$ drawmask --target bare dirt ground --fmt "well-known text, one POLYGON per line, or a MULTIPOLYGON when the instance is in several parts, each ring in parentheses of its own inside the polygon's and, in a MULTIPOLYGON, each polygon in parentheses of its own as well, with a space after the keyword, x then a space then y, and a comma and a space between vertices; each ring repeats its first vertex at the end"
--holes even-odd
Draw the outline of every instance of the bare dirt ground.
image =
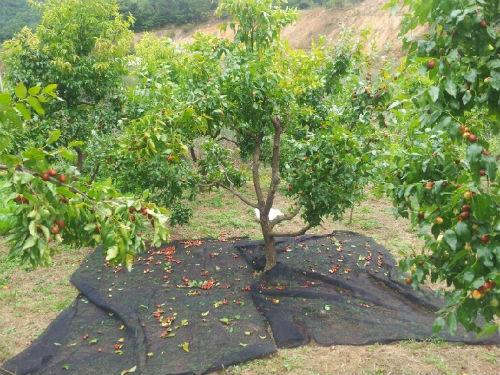
MULTIPOLYGON (((305 49, 310 48, 312 42, 316 42, 319 36, 325 37, 328 42, 334 43, 344 28, 352 28, 358 32, 369 30, 369 41, 374 41, 379 51, 391 55, 391 58, 404 56, 401 50, 402 43, 398 38, 402 15, 401 11, 392 16, 391 10, 382 10, 386 0, 366 0, 358 4, 341 9, 327 8, 316 8, 301 10, 298 21, 292 25, 285 28, 282 34, 282 39, 289 41, 291 47, 305 49)), ((185 42, 192 41, 193 34, 200 32, 221 37, 232 38, 233 34, 229 28, 225 33, 218 30, 222 22, 216 18, 196 26, 170 27, 157 30, 153 33, 160 37, 169 37, 176 41, 185 42)), ((137 33, 136 41, 141 39, 143 33, 137 33)), ((418 28, 417 33, 422 31, 418 28)))

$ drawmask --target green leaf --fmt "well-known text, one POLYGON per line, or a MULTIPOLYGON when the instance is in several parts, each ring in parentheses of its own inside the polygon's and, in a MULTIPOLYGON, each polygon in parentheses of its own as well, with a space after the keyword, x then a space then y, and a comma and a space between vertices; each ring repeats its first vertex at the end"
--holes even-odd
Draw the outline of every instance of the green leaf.
POLYGON ((37 148, 30 148, 28 149, 22 153, 23 158, 26 160, 30 159, 33 160, 42 160, 46 157, 45 156, 44 152, 37 148))
POLYGON ((455 82, 450 79, 447 79, 444 86, 445 90, 449 94, 454 97, 456 97, 457 93, 457 87, 455 83, 455 82))
POLYGON ((63 158, 69 161, 73 160, 76 158, 77 154, 72 150, 66 149, 68 148, 64 148, 59 150, 60 153, 63 158))
POLYGON ((477 194, 473 199, 474 211, 474 215, 481 221, 485 220, 485 221, 490 219, 491 217, 491 213, 489 208, 490 204, 492 201, 492 197, 486 194, 477 194))
POLYGON ((491 181, 494 181, 496 178, 497 171, 498 169, 498 165, 495 160, 495 158, 491 157, 492 158, 488 158, 485 162, 485 167, 486 173, 489 177, 491 181))
POLYGON ((438 100, 439 96, 439 91, 440 93, 439 87, 435 86, 431 86, 428 91, 432 101, 435 103, 438 100))
POLYGON ((458 238, 459 238, 464 242, 468 241, 470 238, 471 237, 470 234, 469 228, 467 224, 463 222, 458 222, 455 228, 455 233, 456 233, 458 238))
POLYGON ((456 250, 457 244, 457 237, 455 232, 451 230, 446 230, 444 236, 445 241, 446 241, 452 250, 456 250))
POLYGON ((8 106, 10 104, 11 100, 11 95, 8 93, 3 92, 5 93, 0 93, 0 105, 8 106))
POLYGON ((47 145, 49 145, 55 142, 59 139, 61 135, 61 131, 59 130, 54 130, 50 135, 48 139, 47 140, 47 145))
POLYGON ((56 89, 58 85, 56 84, 51 84, 47 85, 44 89, 43 87, 42 93, 47 94, 51 93, 56 89))
POLYGON ((471 270, 469 270, 465 272, 463 277, 466 282, 470 283, 474 280, 475 276, 475 273, 471 270))
POLYGON ((474 163, 478 161, 481 156, 482 150, 483 150, 482 146, 479 145, 475 143, 468 146, 466 153, 466 157, 467 159, 470 163, 474 163))
POLYGON ((128 271, 130 272, 132 269, 132 268, 134 261, 134 256, 131 254, 126 254, 125 259, 125 265, 128 271))
POLYGON ((115 246, 111 246, 110 249, 109 247, 106 253, 106 260, 111 260, 116 258, 118 254, 118 248, 115 244, 115 246))
POLYGON ((8 154, 5 154, 0 156, 0 160, 9 167, 13 167, 13 166, 21 164, 22 160, 17 156, 8 154))
POLYGON ((468 89, 462 97, 462 101, 464 105, 467 105, 470 101, 472 97, 471 92, 470 94, 470 90, 469 91, 468 89))
POLYGON ((457 321, 455 312, 452 312, 448 314, 447 321, 447 326, 449 331, 453 336, 456 332, 457 328, 457 321))
POLYGON ((22 172, 16 171, 18 172, 15 172, 13 177, 14 183, 19 183, 23 185, 31 181, 35 178, 34 176, 28 173, 22 172))
POLYGON ((474 84, 477 78, 477 70, 475 69, 471 69, 469 72, 464 75, 464 79, 469 82, 474 84))
POLYGON ((492 335, 499 331, 500 327, 500 325, 498 324, 485 323, 484 328, 481 332, 478 333, 478 338, 480 338, 485 335, 488 336, 492 335))
POLYGON ((39 86, 33 86, 35 87, 31 87, 28 91, 29 95, 30 95, 34 96, 39 94, 41 90, 41 87, 39 86))
POLYGON ((472 282, 471 287, 476 289, 484 285, 485 280, 483 276, 480 277, 476 279, 472 282))
POLYGON ((433 324, 433 333, 436 334, 441 331, 444 327, 445 326, 445 322, 444 318, 440 316, 441 317, 436 318, 436 319, 433 324))
POLYGON ((22 83, 21 83, 14 89, 16 96, 20 99, 25 99, 27 94, 27 90, 24 84, 22 83))
POLYGON ((31 113, 30 111, 23 103, 19 102, 15 104, 16 109, 20 112, 25 120, 30 120, 31 118, 31 113))
POLYGON ((24 242, 22 250, 24 250, 28 249, 32 247, 36 244, 38 238, 33 236, 31 236, 24 242))
POLYGON ((45 113, 45 112, 40 103, 35 97, 29 97, 28 96, 27 101, 39 115, 44 115, 45 113))
POLYGON ((136 371, 137 367, 138 366, 133 366, 132 368, 125 370, 121 371, 120 375, 125 375, 130 373, 134 373, 136 371))
POLYGON ((81 141, 74 140, 69 143, 67 147, 69 148, 79 146, 84 145, 84 143, 85 142, 81 141))

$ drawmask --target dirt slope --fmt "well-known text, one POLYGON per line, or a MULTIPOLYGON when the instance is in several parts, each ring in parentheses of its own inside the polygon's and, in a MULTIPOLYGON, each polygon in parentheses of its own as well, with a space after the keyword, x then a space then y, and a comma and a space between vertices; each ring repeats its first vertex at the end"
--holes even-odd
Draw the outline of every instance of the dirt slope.
MULTIPOLYGON (((299 21, 285 28, 283 32, 282 37, 290 42, 291 46, 295 48, 306 48, 321 35, 334 42, 344 27, 352 28, 360 32, 366 29, 371 31, 370 36, 376 43, 379 49, 401 56, 401 43, 398 39, 401 20, 401 12, 393 16, 390 11, 381 9, 387 0, 365 0, 359 4, 341 9, 312 8, 300 11, 299 21)), ((213 20, 190 29, 183 27, 161 29, 154 32, 157 36, 166 36, 178 41, 190 41, 196 32, 200 32, 228 37, 233 36, 231 31, 221 34, 218 28, 221 22, 213 20)), ((137 34, 136 40, 140 39, 143 34, 137 34)))

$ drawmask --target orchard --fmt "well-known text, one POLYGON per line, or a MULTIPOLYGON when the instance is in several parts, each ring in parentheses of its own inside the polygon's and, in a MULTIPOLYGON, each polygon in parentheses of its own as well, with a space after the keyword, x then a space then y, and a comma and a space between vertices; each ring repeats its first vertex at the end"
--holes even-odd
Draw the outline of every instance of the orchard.
MULTIPOLYGON (((5 64, 6 90, 0 94, 0 176, 2 200, 12 208, 12 220, 6 238, 11 247, 10 256, 35 266, 47 265, 61 244, 101 246, 106 261, 132 268, 135 256, 149 246, 168 241, 170 227, 188 222, 192 213, 183 203, 208 190, 224 189, 258 212, 266 256, 265 272, 276 266, 276 238, 301 235, 326 220, 340 220, 346 211, 363 198, 367 188, 385 191, 394 203, 395 213, 409 219, 426 243, 421 251, 400 261, 399 267, 412 275, 403 281, 415 288, 426 281, 446 283, 445 306, 433 324, 436 332, 445 327, 454 333, 459 323, 471 331, 491 333, 498 329, 500 287, 500 195, 498 170, 500 97, 500 37, 497 2, 469 0, 402 1, 408 12, 401 28, 402 37, 422 24, 426 30, 422 40, 403 38, 408 57, 399 68, 380 61, 365 41, 345 32, 334 46, 322 40, 307 50, 293 50, 280 37, 282 29, 296 20, 298 12, 275 0, 221 0, 216 13, 231 20, 223 26, 234 31, 233 40, 199 34, 187 45, 148 35, 131 47, 133 19, 120 16, 116 1, 50 0, 40 5, 44 15, 36 31, 25 29, 3 45, 2 60, 5 64), (279 193, 291 204, 282 216, 268 217, 279 193), (305 226, 292 231, 280 229, 281 224, 300 216, 305 226), (245 194, 243 188, 249 180, 254 192, 245 194)), ((401 2, 393 0, 386 7, 395 7, 401 2)))

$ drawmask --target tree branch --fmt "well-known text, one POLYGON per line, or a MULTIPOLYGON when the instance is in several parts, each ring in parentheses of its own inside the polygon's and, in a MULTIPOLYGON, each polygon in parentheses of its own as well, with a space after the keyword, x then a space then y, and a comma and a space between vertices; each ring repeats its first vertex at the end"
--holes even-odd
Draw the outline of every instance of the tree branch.
POLYGON ((196 154, 193 146, 190 146, 189 148, 191 157, 193 162, 196 163, 198 160, 196 156, 196 154))
POLYGON ((270 185, 264 209, 264 212, 268 212, 272 206, 274 199, 277 187, 280 184, 279 171, 280 141, 281 135, 281 122, 279 118, 271 118, 274 128, 273 150, 271 167, 272 169, 272 173, 270 185))
MULTIPOLYGON (((264 135, 260 134, 255 141, 256 142, 253 156, 252 169, 252 173, 254 188, 256 193, 258 204, 258 209, 264 208, 264 200, 262 190, 260 183, 259 167, 260 163, 260 155, 263 136, 264 135)), ((261 214, 262 216, 262 211, 261 214)))
POLYGON ((91 177, 91 179, 89 183, 90 186, 93 182, 94 182, 96 178, 100 168, 100 164, 97 164, 97 165, 91 177))
POLYGON ((297 216, 300 211, 302 206, 298 205, 297 205, 294 210, 287 214, 283 215, 281 215, 270 221, 270 227, 272 228, 279 223, 286 221, 292 220, 293 218, 297 216))
MULTIPOLYGON (((89 201, 93 201, 93 199, 91 198, 85 193, 81 191, 70 185, 66 184, 51 176, 50 175, 48 180, 66 188, 72 192, 79 195, 83 197, 87 200, 89 201)), ((19 165, 14 168, 17 171, 25 172, 32 175, 36 176, 41 177, 41 174, 35 171, 28 169, 25 168, 19 165)), ((0 164, 0 170, 3 170, 8 171, 9 169, 6 165, 0 164)))
POLYGON ((271 235, 275 237, 294 237, 299 236, 305 234, 306 231, 312 227, 312 225, 311 224, 307 224, 306 226, 297 231, 293 232, 272 232, 271 235))
POLYGON ((227 141, 228 142, 232 143, 237 146, 238 146, 237 142, 224 136, 223 136, 219 138, 218 141, 223 140, 227 141))
POLYGON ((258 204, 251 201, 236 191, 231 187, 225 185, 221 183, 217 183, 217 185, 229 191, 234 195, 237 197, 246 204, 254 208, 257 208, 258 210, 258 204))

